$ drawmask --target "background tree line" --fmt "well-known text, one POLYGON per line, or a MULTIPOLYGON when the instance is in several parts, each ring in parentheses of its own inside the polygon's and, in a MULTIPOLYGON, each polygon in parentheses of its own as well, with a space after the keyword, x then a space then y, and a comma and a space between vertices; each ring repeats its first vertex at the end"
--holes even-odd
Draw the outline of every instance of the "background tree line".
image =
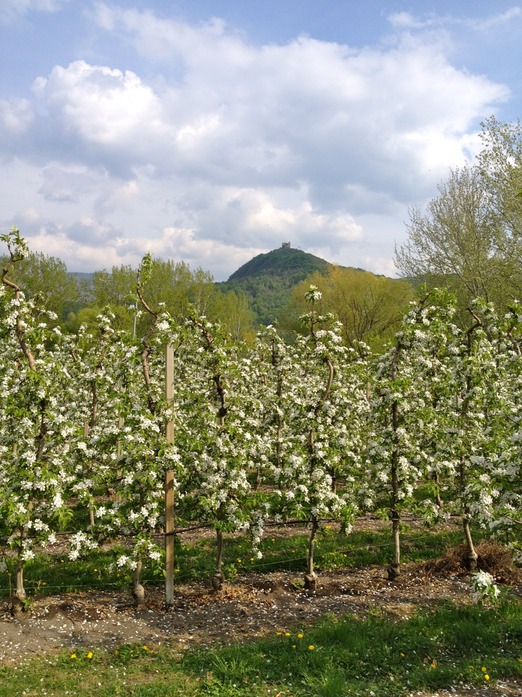
MULTIPOLYGON (((335 266, 322 260, 319 266, 299 270, 292 284, 280 263, 287 250, 277 250, 271 253, 272 272, 262 277, 251 276, 246 281, 256 290, 253 295, 239 285, 215 283, 210 273, 200 268, 193 270, 184 262, 154 259, 147 285, 147 295, 154 307, 162 306, 172 316, 178 319, 187 317, 191 308, 213 321, 221 323, 232 338, 252 341, 259 326, 275 324, 288 341, 300 328, 299 318, 305 310, 303 297, 310 284, 321 287, 320 312, 333 312, 343 323, 343 338, 347 346, 353 347, 362 340, 378 350, 392 337, 414 295, 414 288, 408 281, 388 278, 358 269, 335 266), (263 322, 256 310, 263 307, 263 322)), ((150 318, 136 313, 136 288, 137 270, 127 265, 83 275, 70 274, 62 260, 31 251, 12 272, 13 277, 29 298, 34 299, 38 305, 57 315, 56 324, 69 333, 77 333, 81 326, 94 327, 99 314, 107 310, 111 311, 117 329, 126 330, 139 337, 146 331, 150 318)), ((299 251, 296 261, 306 263, 312 256, 299 251)))

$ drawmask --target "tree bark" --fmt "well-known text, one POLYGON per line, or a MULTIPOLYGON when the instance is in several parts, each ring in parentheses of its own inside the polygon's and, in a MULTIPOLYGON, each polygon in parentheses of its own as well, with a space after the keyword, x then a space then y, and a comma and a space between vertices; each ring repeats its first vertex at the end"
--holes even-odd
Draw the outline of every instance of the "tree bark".
POLYGON ((317 583, 317 576, 314 569, 314 556, 316 535, 319 527, 319 523, 315 515, 312 520, 312 525, 308 545, 307 567, 307 571, 304 578, 304 586, 307 591, 315 591, 317 583))
POLYGON ((463 528, 467 550, 465 558, 465 566, 468 571, 472 572, 477 570, 478 555, 475 549, 472 537, 470 523, 468 516, 464 514, 463 521, 463 528))
POLYGON ((400 576, 401 556, 400 525, 400 515, 397 509, 391 509, 392 532, 393 546, 393 558, 391 563, 387 570, 388 574, 388 578, 391 582, 395 580, 400 576))
POLYGON ((217 592, 221 591, 223 586, 224 581, 224 577, 222 569, 223 557, 224 542, 223 533, 221 529, 216 529, 216 546, 217 550, 216 565, 216 571, 214 576, 212 580, 212 586, 214 591, 217 592))
POLYGON ((145 590, 141 582, 141 576, 143 567, 141 558, 137 560, 137 565, 134 571, 133 580, 132 594, 134 601, 135 608, 140 608, 144 604, 145 594, 145 590))

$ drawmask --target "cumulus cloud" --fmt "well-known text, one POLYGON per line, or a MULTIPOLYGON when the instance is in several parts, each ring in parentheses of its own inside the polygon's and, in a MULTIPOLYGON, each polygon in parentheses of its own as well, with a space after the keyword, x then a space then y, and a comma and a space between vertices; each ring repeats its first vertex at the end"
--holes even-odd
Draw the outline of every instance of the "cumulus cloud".
POLYGON ((32 107, 30 103, 27 99, 17 99, 10 100, 12 101, 0 99, 0 122, 2 125, 2 131, 9 137, 20 134, 27 130, 34 118, 32 107))
POLYGON ((56 12, 71 0, 0 0, 0 23, 7 23, 32 11, 47 12, 56 12))
POLYGON ((489 15, 483 18, 464 18, 450 14, 440 15, 434 12, 420 16, 415 15, 407 11, 403 11, 390 14, 388 18, 392 26, 399 30, 410 30, 414 31, 423 30, 431 30, 454 25, 459 25, 464 26, 481 33, 486 33, 509 24, 522 18, 522 8, 518 6, 514 6, 506 11, 489 15))
POLYGON ((516 21, 520 21, 522 17, 522 7, 515 6, 504 12, 488 16, 484 19, 470 20, 465 20, 466 25, 473 29, 483 33, 487 33, 500 27, 503 27, 516 21))
POLYGON ((50 202, 77 203, 88 193, 92 193, 97 191, 100 183, 99 178, 95 176, 95 173, 85 168, 80 170, 68 169, 56 165, 52 165, 43 169, 41 174, 42 183, 38 191, 44 199, 50 202))
MULTIPOLYGON (((90 19, 116 43, 132 45, 143 61, 142 71, 75 60, 35 79, 32 100, 0 101, 0 121, 12 135, 2 144, 4 155, 15 155, 34 166, 38 181, 38 217, 59 220, 56 246, 46 222, 33 223, 33 241, 69 253, 79 266, 99 258, 101 245, 107 246, 106 261, 136 262, 144 252, 171 254, 207 267, 216 274, 230 273, 251 256, 290 239, 295 246, 323 251, 333 262, 352 263, 362 241, 378 234, 380 242, 375 257, 385 259, 382 248, 393 249, 393 240, 383 221, 400 207, 426 197, 453 164, 462 164, 475 149, 475 124, 509 95, 505 86, 451 65, 449 36, 432 31, 435 20, 419 20, 404 12, 390 17, 397 35, 377 48, 357 48, 301 36, 286 44, 254 45, 218 18, 195 26, 179 20, 160 18, 152 12, 97 3, 90 19), (382 216, 379 230, 366 225, 372 216, 382 216)), ((39 3, 50 10, 56 3, 39 3)))

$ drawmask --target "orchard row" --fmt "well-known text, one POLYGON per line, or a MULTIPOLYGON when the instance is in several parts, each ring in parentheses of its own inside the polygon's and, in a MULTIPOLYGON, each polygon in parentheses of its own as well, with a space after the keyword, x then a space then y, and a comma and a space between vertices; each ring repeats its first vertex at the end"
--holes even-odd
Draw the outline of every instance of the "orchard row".
POLYGON ((342 342, 342 328, 335 318, 316 313, 320 291, 312 286, 306 296, 310 311, 302 318, 303 330, 291 344, 282 340, 274 326, 262 329, 251 347, 232 340, 221 328, 195 313, 181 322, 147 303, 146 288, 152 260, 146 256, 140 268, 136 292, 136 311, 148 319, 148 331, 139 338, 115 330, 110 313, 98 317, 98 327, 67 336, 49 327, 45 311, 27 299, 8 273, 27 248, 16 230, 5 236, 12 260, 4 267, 0 289, 0 492, 0 536, 17 560, 17 597, 24 599, 23 566, 39 547, 52 547, 61 531, 69 530, 69 556, 75 560, 107 539, 127 535, 130 551, 118 559, 119 566, 134 570, 134 590, 139 596, 142 565, 161 561, 157 532, 165 526, 165 476, 170 473, 178 518, 206 523, 216 528, 216 588, 222 581, 223 534, 229 531, 249 531, 255 549, 262 539, 265 522, 298 518, 309 525, 310 539, 306 583, 314 587, 314 539, 323 518, 338 519, 346 529, 360 512, 383 512, 391 521, 395 552, 389 568, 390 579, 400 574, 400 521, 406 509, 432 522, 455 513, 461 516, 470 569, 476 564, 472 527, 481 526, 517 547, 521 522, 522 310, 516 307, 500 318, 490 305, 477 303, 461 313, 450 295, 435 290, 414 303, 385 354, 372 356, 365 345, 349 349, 342 342), (79 526, 77 508, 89 511, 89 524, 79 526))

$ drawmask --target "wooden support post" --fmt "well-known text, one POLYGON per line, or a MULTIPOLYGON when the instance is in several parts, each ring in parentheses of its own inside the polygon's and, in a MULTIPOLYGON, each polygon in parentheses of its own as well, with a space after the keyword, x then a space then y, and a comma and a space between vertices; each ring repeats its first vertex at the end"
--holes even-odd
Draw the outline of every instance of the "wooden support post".
MULTIPOLYGON (((165 602, 167 608, 173 605, 174 599, 174 474, 172 470, 166 470, 165 475, 165 602)), ((172 403, 174 395, 173 344, 168 344, 166 348, 165 395, 168 403, 172 403)), ((173 443, 174 439, 174 425, 172 421, 166 423, 166 439, 168 443, 173 443)))

